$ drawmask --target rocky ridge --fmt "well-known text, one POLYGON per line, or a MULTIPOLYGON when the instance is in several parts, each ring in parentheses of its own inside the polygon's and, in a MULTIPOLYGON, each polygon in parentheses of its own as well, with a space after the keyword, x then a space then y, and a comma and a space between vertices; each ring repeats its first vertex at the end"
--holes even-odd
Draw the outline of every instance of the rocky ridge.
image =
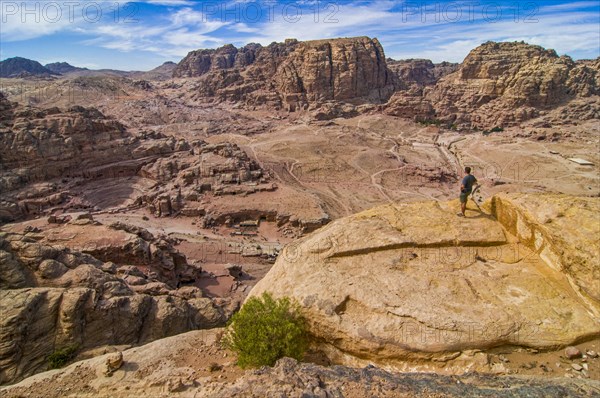
POLYGON ((0 223, 58 210, 75 209, 101 210, 101 196, 78 192, 90 182, 105 180, 118 183, 128 178, 139 178, 150 182, 150 188, 131 200, 131 205, 147 207, 159 217, 180 214, 191 216, 204 216, 206 212, 200 203, 205 195, 248 195, 256 192, 276 190, 277 186, 270 181, 270 175, 235 144, 225 143, 212 145, 200 140, 190 142, 151 131, 143 130, 133 134, 122 124, 105 116, 96 109, 74 106, 67 110, 52 108, 43 110, 29 107, 21 107, 0 96, 0 111, 4 117, 0 129, 0 156, 2 167, 0 174, 0 188, 5 194, 0 202, 0 223))
POLYGON ((573 100, 586 99, 587 106, 580 110, 572 109, 576 113, 573 117, 583 120, 598 118, 600 113, 600 59, 574 62, 569 56, 558 56, 555 51, 521 42, 487 42, 472 50, 456 71, 440 78, 435 84, 420 91, 401 90, 392 97, 386 107, 388 113, 400 116, 411 116, 422 121, 437 121, 450 126, 484 128, 514 126, 526 120, 536 118, 545 114, 550 110, 567 105, 573 100))

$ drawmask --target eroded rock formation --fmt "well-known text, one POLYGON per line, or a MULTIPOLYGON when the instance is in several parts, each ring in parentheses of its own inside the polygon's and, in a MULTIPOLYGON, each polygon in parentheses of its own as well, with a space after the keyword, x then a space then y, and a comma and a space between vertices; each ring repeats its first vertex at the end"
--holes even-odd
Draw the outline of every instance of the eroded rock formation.
POLYGON ((117 223, 108 227, 75 219, 71 224, 43 233, 31 232, 24 234, 0 232, 0 313, 0 383, 15 382, 33 374, 47 369, 49 354, 72 346, 80 353, 104 346, 143 344, 164 337, 195 329, 215 327, 225 322, 232 310, 216 305, 193 285, 202 270, 188 264, 184 256, 175 250, 168 238, 154 238, 148 231, 127 224, 117 223))
POLYGON ((94 108, 72 107, 65 111, 55 108, 43 110, 29 107, 22 107, 0 96, 1 123, 0 128, 0 190, 3 194, 0 200, 0 223, 43 214, 51 210, 82 209, 99 209, 107 194, 114 196, 118 189, 105 193, 80 193, 79 186, 99 180, 108 180, 107 186, 134 176, 153 182, 146 191, 131 199, 134 204, 148 206, 157 217, 181 214, 191 216, 203 216, 205 211, 199 202, 204 195, 246 195, 261 191, 271 191, 277 188, 260 166, 235 144, 225 143, 211 145, 199 140, 191 142, 144 130, 132 135, 121 123, 105 116, 94 108))
POLYGON ((382 206, 336 221, 284 249, 274 266, 252 291, 251 296, 269 290, 277 296, 291 296, 303 306, 311 331, 320 345, 335 362, 353 365, 373 363, 402 369, 439 370, 446 372, 462 372, 466 369, 489 370, 485 355, 478 351, 493 347, 514 345, 543 349, 556 348, 600 334, 597 281, 598 263, 597 241, 600 236, 600 227, 596 221, 600 203, 597 198, 576 198, 549 195, 494 198, 492 215, 481 213, 464 219, 456 216, 457 203, 428 202, 382 206))
POLYGON ((593 111, 571 109, 581 121, 600 116, 600 59, 574 62, 569 56, 558 56, 555 51, 521 42, 488 42, 472 50, 455 72, 443 76, 435 85, 424 89, 420 92, 413 90, 402 90, 396 93, 387 106, 387 111, 391 114, 408 117, 412 114, 415 119, 425 121, 439 121, 449 125, 484 128, 511 126, 542 115, 555 108, 567 105, 571 101, 584 98, 593 111))
POLYGON ((386 101, 394 90, 393 77, 387 67, 383 49, 378 40, 365 37, 299 42, 293 39, 263 47, 257 44, 250 44, 239 49, 229 45, 213 50, 200 50, 192 52, 181 61, 174 73, 174 77, 201 77, 197 95, 207 97, 213 97, 219 100, 243 101, 250 104, 266 104, 287 109, 292 111, 322 104, 328 101, 334 101, 354 103, 380 103, 386 101))

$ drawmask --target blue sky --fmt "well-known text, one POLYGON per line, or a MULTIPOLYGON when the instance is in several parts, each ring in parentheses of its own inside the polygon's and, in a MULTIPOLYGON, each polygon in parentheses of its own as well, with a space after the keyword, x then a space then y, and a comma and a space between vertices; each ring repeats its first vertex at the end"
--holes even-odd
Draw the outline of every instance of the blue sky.
POLYGON ((65 61, 77 66, 131 70, 148 70, 167 61, 178 61, 190 51, 199 48, 213 48, 229 43, 239 46, 255 41, 264 45, 289 38, 304 40, 365 35, 379 38, 388 56, 396 59, 413 58, 429 58, 435 62, 446 61, 460 62, 474 47, 486 41, 523 41, 554 49, 560 54, 567 54, 576 59, 598 57, 600 53, 600 1, 490 1, 486 0, 448 1, 411 0, 407 1, 332 1, 322 0, 274 1, 239 1, 146 0, 138 2, 78 0, 35 1, 25 0, 0 0, 0 59, 18 56, 34 59, 43 63, 65 61))

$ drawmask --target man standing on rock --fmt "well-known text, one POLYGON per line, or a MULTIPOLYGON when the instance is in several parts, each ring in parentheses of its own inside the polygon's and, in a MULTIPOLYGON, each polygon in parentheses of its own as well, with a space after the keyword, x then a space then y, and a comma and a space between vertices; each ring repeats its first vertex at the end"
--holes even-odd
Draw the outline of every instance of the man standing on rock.
POLYGON ((472 169, 469 167, 465 167, 466 176, 462 179, 461 186, 460 200, 461 206, 461 213, 456 214, 459 216, 465 217, 466 206, 468 199, 468 197, 471 193, 473 189, 473 185, 477 184, 477 180, 474 176, 470 174, 472 169))

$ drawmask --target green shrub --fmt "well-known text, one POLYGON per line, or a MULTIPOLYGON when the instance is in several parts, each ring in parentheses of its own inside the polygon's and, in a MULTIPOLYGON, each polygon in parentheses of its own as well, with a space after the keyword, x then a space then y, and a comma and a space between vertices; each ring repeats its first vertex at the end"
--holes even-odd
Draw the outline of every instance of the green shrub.
POLYGON ((503 128, 501 127, 495 126, 497 127, 493 127, 491 130, 491 132, 502 132, 503 130, 503 128))
POLYGON ((244 304, 240 311, 231 318, 222 340, 223 345, 238 354, 237 364, 243 368, 250 367, 273 366, 277 360, 283 357, 289 357, 301 360, 308 346, 307 330, 305 321, 299 311, 299 306, 288 298, 274 299, 270 294, 265 292, 260 298, 252 297, 244 304))
POLYGON ((60 368, 66 365, 70 361, 75 358, 77 351, 78 347, 74 345, 72 346, 68 346, 61 349, 56 350, 51 354, 47 357, 49 369, 55 369, 60 368))

